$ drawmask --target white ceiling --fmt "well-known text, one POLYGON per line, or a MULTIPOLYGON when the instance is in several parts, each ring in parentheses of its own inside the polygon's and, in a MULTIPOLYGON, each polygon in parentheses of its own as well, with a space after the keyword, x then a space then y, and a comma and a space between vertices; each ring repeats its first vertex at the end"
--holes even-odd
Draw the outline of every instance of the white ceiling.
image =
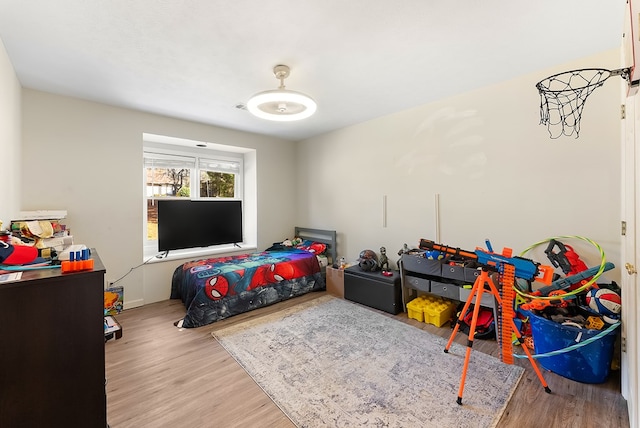
POLYGON ((622 36, 626 0, 464 0, 53 0, 0 0, 0 36, 22 85, 29 88, 241 130, 299 140, 590 55, 619 47, 622 36), (291 67, 291 76, 285 81, 287 88, 309 94, 318 102, 318 111, 314 117, 299 122, 277 123, 261 120, 235 106, 246 102, 252 94, 279 86, 271 68, 280 63, 291 67))

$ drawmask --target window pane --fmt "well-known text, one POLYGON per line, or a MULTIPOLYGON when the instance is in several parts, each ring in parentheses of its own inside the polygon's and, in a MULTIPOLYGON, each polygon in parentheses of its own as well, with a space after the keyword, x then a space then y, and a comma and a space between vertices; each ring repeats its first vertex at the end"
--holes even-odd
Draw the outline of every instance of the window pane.
POLYGON ((147 198, 173 196, 190 198, 190 170, 185 168, 180 169, 170 168, 156 168, 146 167, 146 181, 147 193, 147 198))
POLYGON ((147 199, 147 240, 157 240, 158 238, 157 204, 155 200, 151 199, 147 199))
POLYGON ((165 168, 186 168, 188 169, 195 168, 196 158, 191 156, 171 155, 148 152, 144 152, 145 165, 146 167, 165 168))
POLYGON ((236 160, 217 160, 202 158, 200 158, 198 162, 199 169, 202 170, 230 173, 240 173, 240 162, 236 160))
POLYGON ((157 240, 157 206, 155 199, 167 197, 179 197, 190 198, 190 170, 182 168, 168 168, 146 167, 146 174, 147 217, 147 240, 157 240))
POLYGON ((235 174, 200 170, 200 197, 205 198, 212 197, 235 198, 235 174))

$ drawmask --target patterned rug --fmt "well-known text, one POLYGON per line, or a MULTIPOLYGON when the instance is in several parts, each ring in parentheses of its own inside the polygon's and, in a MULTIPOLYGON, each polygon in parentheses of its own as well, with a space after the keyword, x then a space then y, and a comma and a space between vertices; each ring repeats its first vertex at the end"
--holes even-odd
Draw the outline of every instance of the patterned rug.
POLYGON ((466 348, 454 343, 448 353, 443 353, 447 340, 345 300, 325 296, 279 312, 215 331, 211 333, 298 427, 495 427, 523 373, 522 367, 504 364, 497 359, 477 351, 472 352, 463 395, 463 406, 456 403, 466 348))

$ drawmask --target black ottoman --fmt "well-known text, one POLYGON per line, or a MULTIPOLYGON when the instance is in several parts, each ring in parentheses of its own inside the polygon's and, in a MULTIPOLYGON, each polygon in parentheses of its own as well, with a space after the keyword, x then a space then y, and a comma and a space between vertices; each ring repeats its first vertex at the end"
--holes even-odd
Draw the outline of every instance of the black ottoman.
POLYGON ((377 309, 390 313, 395 315, 403 311, 400 276, 398 271, 393 271, 391 276, 384 276, 381 271, 369 272, 364 271, 358 266, 353 266, 344 270, 344 298, 377 309))

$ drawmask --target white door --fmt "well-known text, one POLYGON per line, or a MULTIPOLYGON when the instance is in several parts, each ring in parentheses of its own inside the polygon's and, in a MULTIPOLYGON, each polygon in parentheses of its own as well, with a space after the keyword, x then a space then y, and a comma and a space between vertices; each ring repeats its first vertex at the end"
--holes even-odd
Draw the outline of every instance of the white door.
POLYGON ((637 276, 635 272, 640 266, 636 249, 640 244, 640 236, 636 231, 636 225, 639 224, 640 206, 636 205, 640 200, 640 188, 637 184, 637 175, 640 171, 640 166, 637 154, 640 150, 637 143, 640 139, 640 134, 636 136, 636 129, 640 132, 640 95, 636 94, 626 98, 625 115, 622 128, 622 193, 621 197, 622 231, 621 265, 622 311, 622 335, 621 378, 622 382, 621 391, 628 403, 630 427, 640 427, 640 417, 638 411, 638 381, 639 377, 638 362, 638 347, 640 340, 638 327, 640 316, 640 295, 637 291, 637 276))

